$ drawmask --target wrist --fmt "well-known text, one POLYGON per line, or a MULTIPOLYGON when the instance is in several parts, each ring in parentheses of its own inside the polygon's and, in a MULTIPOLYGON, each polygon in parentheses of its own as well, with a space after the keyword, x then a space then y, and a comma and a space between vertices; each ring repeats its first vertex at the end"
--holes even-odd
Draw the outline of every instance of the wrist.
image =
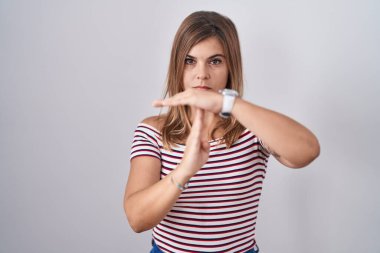
POLYGON ((176 182, 182 185, 185 185, 191 178, 194 174, 188 171, 183 164, 179 164, 176 169, 172 171, 171 176, 173 176, 176 182))
POLYGON ((177 181, 171 173, 170 177, 171 183, 175 186, 180 190, 183 191, 187 189, 189 184, 188 182, 184 183, 185 184, 181 183, 177 182, 177 181))

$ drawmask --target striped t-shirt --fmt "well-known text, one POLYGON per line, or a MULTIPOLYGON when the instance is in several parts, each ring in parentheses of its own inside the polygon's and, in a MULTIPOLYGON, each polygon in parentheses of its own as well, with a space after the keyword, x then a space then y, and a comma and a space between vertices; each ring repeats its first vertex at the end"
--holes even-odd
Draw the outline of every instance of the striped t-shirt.
MULTIPOLYGON (((163 220, 153 228, 153 238, 160 249, 164 252, 186 253, 193 252, 244 252, 254 247, 255 243, 255 228, 259 202, 269 154, 261 144, 260 140, 249 130, 245 130, 238 139, 229 149, 217 140, 210 141, 210 147, 209 158, 206 164, 190 179, 188 188, 182 192, 179 198, 163 220)), ((173 147, 171 151, 164 149, 160 132, 148 124, 140 123, 136 128, 131 150, 131 159, 138 156, 151 156, 161 160, 161 179, 169 174, 180 162, 184 153, 185 145, 179 144, 173 147)))

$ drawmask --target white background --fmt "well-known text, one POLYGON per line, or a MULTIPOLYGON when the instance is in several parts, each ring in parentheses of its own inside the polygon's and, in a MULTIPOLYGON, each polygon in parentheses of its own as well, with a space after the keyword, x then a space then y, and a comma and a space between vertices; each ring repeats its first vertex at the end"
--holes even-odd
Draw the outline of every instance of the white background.
POLYGON ((151 101, 162 96, 172 40, 181 21, 191 12, 199 10, 213 10, 229 16, 235 23, 240 35, 244 61, 245 99, 291 116, 307 126, 319 137, 322 155, 313 163, 303 170, 294 170, 283 167, 271 158, 260 205, 257 227, 257 241, 263 253, 320 252, 336 253, 359 252, 379 252, 380 203, 379 168, 378 164, 380 72, 380 2, 375 0, 243 1, 208 1, 204 0, 178 1, 98 1, 42 1, 0 0, 0 252, 8 253, 19 252, 150 252, 150 232, 136 234, 130 229, 124 214, 122 201, 129 168, 129 151, 135 126, 144 118, 160 111, 151 107, 151 101))

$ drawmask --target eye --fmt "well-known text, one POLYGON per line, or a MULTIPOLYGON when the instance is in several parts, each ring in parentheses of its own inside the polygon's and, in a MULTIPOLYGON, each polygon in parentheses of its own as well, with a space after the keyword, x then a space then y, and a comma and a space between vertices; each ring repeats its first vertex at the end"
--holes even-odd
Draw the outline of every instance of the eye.
POLYGON ((185 58, 185 65, 191 65, 195 63, 195 60, 191 58, 185 58))
POLYGON ((215 65, 221 64, 222 62, 223 61, 219 58, 213 58, 212 60, 211 58, 210 64, 215 65))

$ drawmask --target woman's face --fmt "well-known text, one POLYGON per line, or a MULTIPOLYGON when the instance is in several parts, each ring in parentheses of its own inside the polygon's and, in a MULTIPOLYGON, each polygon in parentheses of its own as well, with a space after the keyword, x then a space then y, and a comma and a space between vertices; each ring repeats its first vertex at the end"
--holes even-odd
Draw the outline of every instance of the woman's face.
POLYGON ((216 37, 211 37, 204 40, 193 46, 187 55, 185 59, 184 75, 183 76, 184 86, 185 90, 194 88, 195 89, 201 89, 217 91, 226 87, 228 76, 228 69, 222 45, 216 37))

